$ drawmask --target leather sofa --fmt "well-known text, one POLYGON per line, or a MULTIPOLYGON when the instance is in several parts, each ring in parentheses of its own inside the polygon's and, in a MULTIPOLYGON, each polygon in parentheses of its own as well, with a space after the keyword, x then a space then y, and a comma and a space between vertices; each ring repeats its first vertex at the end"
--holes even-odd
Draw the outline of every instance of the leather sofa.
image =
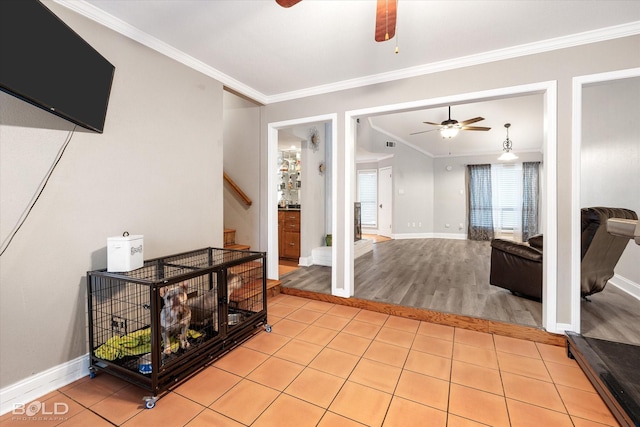
MULTIPOLYGON (((619 218, 637 220, 637 214, 633 211, 621 208, 593 207, 581 209, 581 293, 583 297, 602 291, 614 274, 614 269, 629 241, 628 237, 613 235, 607 232, 607 219, 612 218, 619 218)), ((498 239, 492 239, 491 246, 490 284, 510 290, 516 294, 537 299, 542 299, 543 236, 539 235, 529 239, 527 243, 520 243, 498 239)))

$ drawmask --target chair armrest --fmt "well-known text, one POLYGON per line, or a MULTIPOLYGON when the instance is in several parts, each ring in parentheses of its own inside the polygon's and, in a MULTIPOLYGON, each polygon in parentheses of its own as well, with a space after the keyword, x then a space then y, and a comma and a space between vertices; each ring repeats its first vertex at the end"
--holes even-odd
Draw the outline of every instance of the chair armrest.
POLYGON ((542 251, 528 245, 513 242, 500 239, 493 239, 491 242, 491 248, 504 252, 520 258, 534 262, 542 262, 543 256, 542 251))

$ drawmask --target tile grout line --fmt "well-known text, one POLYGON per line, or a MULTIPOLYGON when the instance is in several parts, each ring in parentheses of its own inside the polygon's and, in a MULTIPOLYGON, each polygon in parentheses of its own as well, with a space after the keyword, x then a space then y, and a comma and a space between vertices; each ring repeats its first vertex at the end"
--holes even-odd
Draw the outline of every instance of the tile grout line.
POLYGON ((498 363, 498 370, 500 377, 503 395, 504 403, 506 411, 508 421, 510 426, 512 425, 512 415, 509 409, 504 382, 503 371, 500 363, 500 359, 498 357, 498 350, 496 346, 495 338, 495 334, 492 333, 491 335, 493 346, 493 350, 495 354, 497 365, 498 363))
MULTIPOLYGON (((272 303, 292 308, 294 309, 285 316, 280 318, 275 324, 281 320, 285 319, 306 326, 291 337, 283 335, 287 340, 284 344, 271 353, 267 353, 247 347, 246 349, 264 354, 268 357, 244 375, 241 376, 221 368, 216 368, 240 378, 239 382, 233 385, 221 395, 216 398, 211 404, 207 406, 191 398, 184 396, 177 391, 177 387, 170 388, 160 396, 165 397, 173 393, 178 396, 198 405, 201 409, 191 418, 185 423, 187 424, 200 416, 209 409, 215 413, 226 418, 243 424, 243 423, 220 412, 214 410, 209 407, 228 393, 242 380, 246 380, 252 383, 261 385, 276 391, 277 395, 255 418, 250 425, 252 425, 267 411, 272 407, 273 403, 283 395, 305 402, 323 410, 323 412, 315 426, 319 425, 329 412, 336 415, 353 421, 361 425, 361 422, 336 412, 330 411, 329 408, 334 402, 349 380, 359 363, 365 360, 375 361, 382 364, 390 366, 395 366, 395 365, 367 358, 365 355, 371 348, 374 342, 400 348, 406 348, 401 345, 377 339, 385 328, 394 331, 409 332, 405 329, 386 326, 393 317, 401 317, 386 314, 386 318, 382 324, 355 318, 360 314, 369 311, 364 309, 358 309, 353 316, 349 317, 338 316, 331 314, 333 316, 348 320, 345 324, 338 329, 329 328, 322 326, 315 325, 316 322, 331 311, 336 304, 327 303, 333 305, 333 307, 325 311, 306 308, 306 310, 321 314, 315 319, 311 323, 307 323, 296 320, 288 319, 289 316, 297 312, 310 304, 311 300, 309 300, 300 305, 293 305, 283 304, 276 302, 272 303), (311 326, 332 331, 337 333, 325 344, 321 345, 317 344, 321 348, 308 363, 302 364, 295 362, 288 361, 297 364, 303 368, 280 390, 248 378, 250 375, 270 360, 274 359, 288 360, 274 355, 282 348, 294 340, 305 343, 316 344, 313 342, 296 338, 311 326), (325 408, 314 403, 285 392, 288 387, 299 378, 302 373, 308 369, 324 373, 343 380, 342 384, 331 400, 325 408), (334 350, 357 357, 357 361, 348 373, 344 379, 332 373, 323 371, 310 366, 319 356, 326 349, 334 350), (369 341, 365 349, 359 355, 346 352, 340 349, 328 347, 339 334, 345 334, 363 338, 369 341), (349 323, 357 321, 377 326, 379 328, 374 335, 370 338, 350 333, 344 330, 349 323)), ((509 424, 511 424, 511 414, 507 403, 510 399, 515 402, 519 402, 556 413, 566 415, 569 419, 571 423, 575 425, 574 419, 587 420, 595 423, 596 421, 578 416, 574 416, 570 414, 565 401, 562 397, 558 388, 560 386, 585 392, 589 392, 598 395, 592 390, 585 390, 579 387, 557 383, 555 379, 551 376, 550 366, 563 365, 563 364, 550 359, 548 360, 544 358, 540 347, 538 343, 534 343, 538 357, 532 357, 507 351, 498 351, 498 346, 495 339, 496 335, 490 332, 485 332, 491 335, 492 351, 496 359, 502 392, 502 398, 504 402, 509 424), (516 356, 527 357, 542 361, 546 371, 555 389, 562 402, 565 412, 559 411, 535 404, 531 402, 508 398, 505 391, 504 374, 508 371, 503 371, 500 361, 498 358, 498 353, 503 353, 516 356)), ((111 387, 107 384, 109 394, 100 398, 97 402, 94 402, 91 406, 87 406, 67 393, 71 389, 83 383, 81 382, 72 387, 63 391, 59 389, 57 391, 60 395, 79 405, 80 411, 74 417, 82 413, 86 410, 102 419, 111 425, 117 425, 112 421, 99 414, 91 408, 117 394, 122 390, 127 387, 128 383, 126 383, 116 390, 111 391, 111 387)), ((382 392, 391 395, 391 399, 380 422, 384 423, 389 413, 394 398, 398 389, 400 380, 404 372, 413 372, 405 369, 411 351, 420 351, 414 349, 419 333, 421 323, 429 324, 433 322, 418 320, 418 328, 412 334, 411 342, 408 348, 407 353, 400 368, 400 373, 391 393, 382 392)), ((453 327, 454 329, 451 344, 451 353, 448 358, 450 363, 448 375, 448 390, 445 422, 450 422, 450 416, 454 416, 470 420, 479 423, 479 421, 459 415, 450 413, 452 379, 454 356, 454 350, 456 343, 456 338, 458 331, 466 328, 453 327)), ((136 412, 130 417, 118 425, 125 424, 146 411, 142 409, 136 412)), ((219 358, 202 367, 203 370, 214 366, 221 358, 219 358)), ((518 375, 533 380, 547 382, 536 378, 520 375, 516 373, 508 372, 511 375, 518 375)), ((567 368, 567 374, 571 373, 573 365, 559 366, 559 368, 567 368)), ((494 394, 485 390, 458 384, 461 386, 489 393, 494 394)), ((438 409, 434 407, 415 401, 415 403, 428 407, 438 409)), ((371 389, 381 391, 374 387, 362 384, 364 386, 371 389)), ((306 299, 300 297, 300 301, 294 300, 290 301, 298 303, 306 299)), ((569 377, 569 384, 581 384, 573 382, 569 377)), ((432 378, 437 378, 430 375, 422 374, 432 378)), ((439 337, 434 337, 427 335, 432 338, 443 339, 439 337)), ((78 388, 77 392, 80 393, 82 390, 78 388)), ((378 314, 383 314, 385 313, 372 312, 378 314)), ((83 396, 80 394, 74 394, 77 396, 83 396)), ((555 358, 556 354, 551 354, 555 358)), ((435 355, 427 352, 426 354, 435 355)), ((407 400, 414 402, 412 399, 407 400)))

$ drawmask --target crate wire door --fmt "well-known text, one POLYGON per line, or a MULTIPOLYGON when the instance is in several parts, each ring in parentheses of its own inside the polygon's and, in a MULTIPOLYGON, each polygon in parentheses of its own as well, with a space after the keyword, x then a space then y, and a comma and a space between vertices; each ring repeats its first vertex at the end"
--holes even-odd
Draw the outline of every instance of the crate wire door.
POLYGON ((240 251, 212 248, 198 250, 146 261, 142 268, 127 273, 109 273, 105 270, 93 271, 87 274, 91 371, 101 370, 117 376, 148 390, 155 396, 241 343, 257 332, 259 327, 266 326, 266 254, 261 252, 240 251), (164 303, 160 292, 181 284, 185 286, 191 315, 188 333, 189 348, 181 349, 179 340, 171 341, 171 354, 164 354, 160 316, 164 303), (141 360, 150 365, 141 365, 141 360))

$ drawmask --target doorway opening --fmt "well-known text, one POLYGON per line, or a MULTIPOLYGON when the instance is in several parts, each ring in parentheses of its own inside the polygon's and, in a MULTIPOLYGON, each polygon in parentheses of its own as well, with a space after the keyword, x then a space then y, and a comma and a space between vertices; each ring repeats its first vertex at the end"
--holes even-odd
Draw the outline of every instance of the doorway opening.
MULTIPOLYGON (((267 259, 267 275, 269 279, 276 279, 300 265, 308 265, 312 264, 311 247, 319 244, 326 234, 334 234, 335 218, 336 213, 332 201, 332 195, 336 194, 335 187, 335 151, 331 149, 332 143, 336 138, 336 129, 337 115, 316 116, 268 124, 267 163, 267 248, 270 255, 267 259), (287 255, 280 263, 280 244, 294 242, 283 242, 279 232, 279 218, 284 213, 297 214, 299 218, 296 229, 289 237, 298 234, 299 250, 294 257, 287 255), (283 181, 282 165, 284 159, 280 158, 278 143, 282 134, 296 134, 301 146, 299 170, 294 165, 293 172, 287 171, 287 179, 283 181), (299 179, 292 179, 292 173, 299 179), (324 190, 315 195, 320 188, 324 190), (284 193, 281 188, 284 182, 284 193)), ((330 257, 335 260, 335 251, 331 251, 330 257)))
MULTIPOLYGON (((349 111, 345 112, 345 140, 343 156, 345 160, 345 181, 355 174, 355 163, 354 154, 356 147, 356 131, 358 122, 373 116, 473 102, 479 102, 505 98, 539 94, 543 96, 543 142, 542 146, 544 166, 542 177, 541 229, 545 236, 545 253, 543 269, 542 325, 548 332, 561 333, 567 329, 567 325, 557 325, 557 225, 555 220, 557 209, 556 195, 557 187, 556 167, 557 85, 555 81, 532 84, 423 100, 405 103, 349 111)), ((351 248, 344 246, 345 259, 344 286, 349 295, 354 295, 354 254, 351 248)), ((350 235, 352 231, 353 216, 345 208, 345 234, 350 235)), ((353 189, 344 193, 343 206, 351 206, 355 198, 354 187, 346 187, 353 189)))

